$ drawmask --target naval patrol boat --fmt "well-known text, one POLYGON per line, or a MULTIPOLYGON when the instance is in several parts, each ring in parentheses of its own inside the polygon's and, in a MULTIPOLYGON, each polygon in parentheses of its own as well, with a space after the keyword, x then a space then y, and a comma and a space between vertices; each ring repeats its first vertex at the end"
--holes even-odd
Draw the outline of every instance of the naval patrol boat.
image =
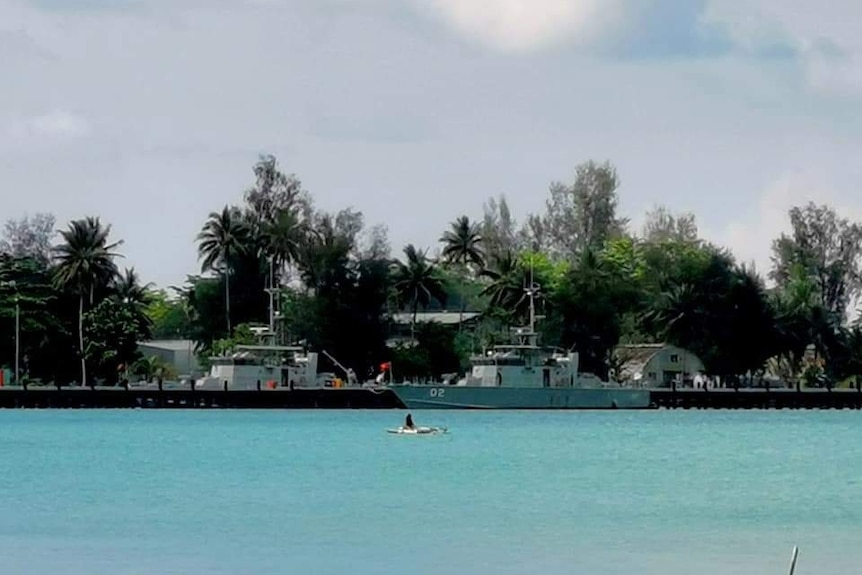
POLYGON ((517 341, 511 344, 494 346, 484 354, 470 357, 471 371, 455 383, 391 383, 386 385, 408 409, 642 409, 650 407, 650 393, 647 389, 624 386, 615 382, 606 382, 592 374, 578 374, 579 357, 577 353, 538 345, 534 299, 537 287, 525 289, 530 299, 530 327, 516 331, 517 341))

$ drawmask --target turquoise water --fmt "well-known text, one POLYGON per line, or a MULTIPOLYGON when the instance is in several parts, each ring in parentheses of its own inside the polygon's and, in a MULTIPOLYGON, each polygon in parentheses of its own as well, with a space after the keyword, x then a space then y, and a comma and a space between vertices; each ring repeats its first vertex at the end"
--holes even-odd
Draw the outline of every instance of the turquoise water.
POLYGON ((862 412, 722 412, 700 411, 611 412, 414 412, 416 424, 449 425, 447 436, 395 436, 383 432, 403 420, 401 411, 0 411, 0 573, 89 575, 162 574, 561 574, 786 574, 792 545, 800 545, 799 573, 859 573, 862 557, 862 412))

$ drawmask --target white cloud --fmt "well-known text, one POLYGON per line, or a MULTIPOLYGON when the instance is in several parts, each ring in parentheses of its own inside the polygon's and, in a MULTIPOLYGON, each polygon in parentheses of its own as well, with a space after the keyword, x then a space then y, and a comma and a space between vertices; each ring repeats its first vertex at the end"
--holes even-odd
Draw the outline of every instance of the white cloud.
POLYGON ((46 113, 23 119, 17 119, 10 122, 8 133, 12 138, 31 138, 35 137, 41 139, 76 138, 87 136, 91 132, 90 124, 81 116, 60 109, 56 109, 46 113))
POLYGON ((40 115, 31 119, 29 123, 30 128, 36 133, 48 136, 65 136, 76 137, 83 136, 89 133, 90 127, 87 121, 83 118, 74 114, 61 110, 55 110, 46 114, 40 115))
POLYGON ((747 215, 743 214, 718 233, 704 233, 707 238, 731 249, 739 262, 749 264, 753 263, 758 273, 766 279, 771 268, 772 242, 782 234, 790 231, 789 211, 792 207, 803 205, 809 202, 831 205, 840 216, 855 221, 862 221, 862 202, 848 201, 848 197, 839 193, 830 186, 807 174, 789 174, 779 179, 762 193, 747 215))
POLYGON ((433 9, 454 30, 489 47, 503 51, 527 51, 547 46, 559 41, 585 43, 594 39, 611 24, 617 20, 620 14, 620 3, 616 0, 419 0, 424 7, 433 9))
POLYGON ((733 40, 743 49, 752 50, 780 42, 789 43, 801 54, 810 86, 820 92, 844 95, 862 93, 862 37, 859 33, 859 23, 862 19, 862 4, 851 0, 839 0, 814 6, 810 0, 710 0, 704 12, 704 19, 711 23, 725 26, 733 40))
POLYGON ((774 79, 758 59, 721 58, 713 61, 651 58, 623 62, 584 57, 579 49, 544 53, 542 47, 612 45, 622 25, 668 27, 692 17, 689 6, 679 18, 668 0, 637 0, 648 7, 631 13, 634 0, 588 0, 329 0, 290 2, 271 0, 146 0, 140 9, 72 12, 36 8, 29 0, 0 0, 0 28, 40 50, 0 50, 0 77, 15 79, 0 89, 0 178, 8 189, 27 189, 3 205, 10 214, 51 210, 60 221, 95 213, 114 225, 128 259, 148 279, 167 286, 198 270, 193 239, 209 210, 241 199, 258 152, 275 153, 287 171, 295 171, 322 207, 335 210, 350 204, 365 212, 369 222, 388 221, 394 249, 409 242, 432 247, 451 218, 462 212, 475 216, 488 196, 505 193, 518 213, 542 210, 549 180, 565 179, 575 164, 586 159, 609 159, 619 166, 625 187, 624 208, 639 212, 655 202, 695 212, 704 229, 726 236, 741 257, 768 262, 769 241, 785 224, 785 201, 774 224, 763 225, 757 192, 775 175, 805 168, 829 176, 836 189, 848 195, 862 176, 859 120, 774 79), (437 32, 412 10, 417 7, 450 32, 488 50, 466 55, 463 44, 437 32), (749 215, 752 219, 725 230, 728 221, 749 215))

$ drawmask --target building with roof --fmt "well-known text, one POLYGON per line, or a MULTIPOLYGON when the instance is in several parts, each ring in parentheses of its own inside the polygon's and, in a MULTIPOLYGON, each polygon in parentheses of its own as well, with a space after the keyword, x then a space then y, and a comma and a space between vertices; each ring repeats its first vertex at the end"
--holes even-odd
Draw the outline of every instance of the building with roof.
MULTIPOLYGON (((455 329, 461 327, 470 329, 477 324, 481 316, 479 312, 444 311, 430 311, 416 312, 416 324, 435 323, 455 329)), ((413 319, 413 314, 408 312, 391 314, 392 327, 386 344, 391 347, 399 345, 410 345, 415 343, 411 335, 413 319)))
MULTIPOLYGON (((421 323, 434 322, 444 325, 457 327, 460 323, 464 325, 474 323, 479 317, 481 313, 475 312, 453 312, 445 311, 417 312, 416 317, 417 324, 421 323)), ((407 313, 398 313, 392 314, 392 320, 394 324, 410 326, 413 321, 413 313, 407 313)))
POLYGON ((617 367, 617 379, 621 382, 627 382, 646 387, 671 387, 674 381, 679 386, 700 388, 705 386, 712 387, 712 382, 705 375, 705 366, 697 355, 680 347, 664 343, 655 344, 638 344, 618 345, 614 352, 615 363, 617 367))
POLYGON ((154 340, 138 343, 138 350, 145 358, 155 356, 165 363, 173 367, 177 374, 189 376, 200 373, 200 368, 195 351, 195 343, 191 340, 179 339, 177 340, 154 340))

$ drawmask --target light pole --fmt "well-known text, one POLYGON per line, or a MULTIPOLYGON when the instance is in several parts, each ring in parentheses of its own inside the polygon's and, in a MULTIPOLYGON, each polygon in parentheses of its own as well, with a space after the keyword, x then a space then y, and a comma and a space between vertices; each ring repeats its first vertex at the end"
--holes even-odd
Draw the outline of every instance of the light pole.
POLYGON ((1 286, 12 288, 15 292, 14 298, 15 306, 15 371, 13 379, 14 384, 17 385, 19 381, 20 333, 20 305, 16 282, 13 280, 0 283, 1 286))
MULTIPOLYGON (((20 347, 20 308, 19 297, 16 288, 15 299, 15 372, 14 381, 15 385, 19 384, 20 371, 19 367, 20 347)), ((14 281, 13 283, 13 287, 15 287, 14 281)))

